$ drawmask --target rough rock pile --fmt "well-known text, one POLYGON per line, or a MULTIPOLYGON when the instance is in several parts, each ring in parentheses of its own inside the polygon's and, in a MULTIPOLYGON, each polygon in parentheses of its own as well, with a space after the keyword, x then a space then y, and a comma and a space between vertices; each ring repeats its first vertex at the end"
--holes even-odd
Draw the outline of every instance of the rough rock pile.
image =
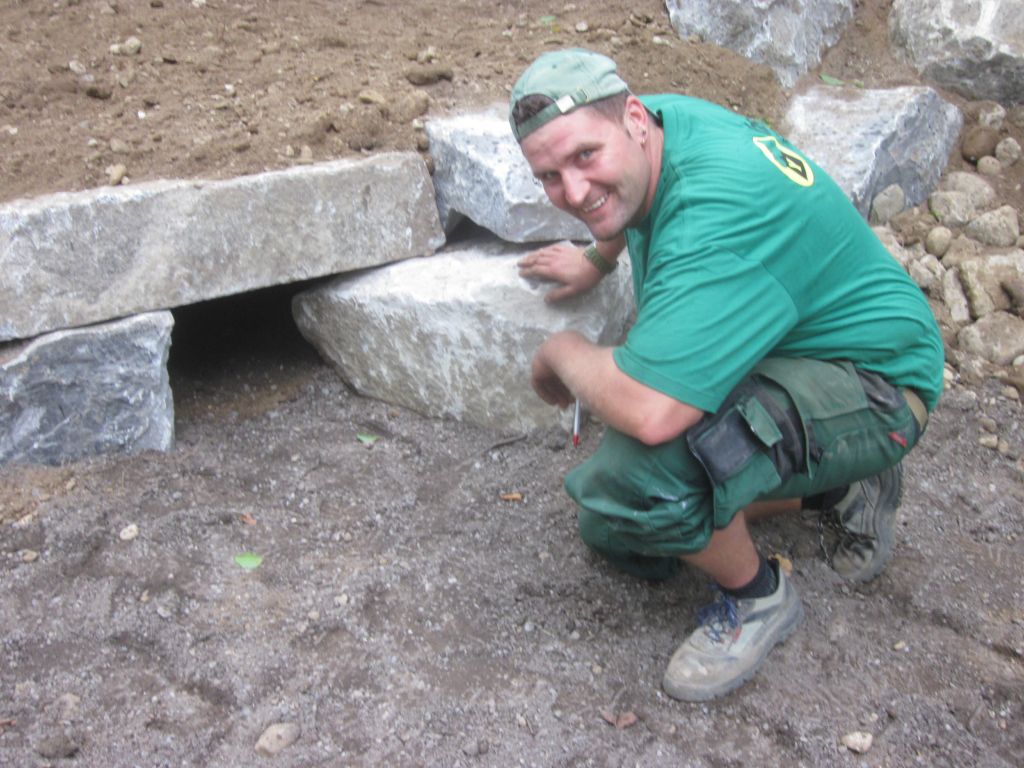
POLYGON ((1005 393, 1018 399, 1024 388, 1024 239, 1021 235, 1021 211, 1001 201, 992 182, 1021 162, 1021 147, 1015 139, 1006 135, 1007 122, 1024 118, 1024 111, 1019 109, 1010 116, 1002 106, 992 105, 980 111, 977 122, 964 128, 960 151, 972 170, 950 172, 922 205, 904 209, 903 194, 897 186, 885 189, 874 199, 870 216, 878 235, 928 297, 942 331, 946 349, 948 382, 959 378, 972 385, 987 377, 996 377, 1009 386, 1005 393))

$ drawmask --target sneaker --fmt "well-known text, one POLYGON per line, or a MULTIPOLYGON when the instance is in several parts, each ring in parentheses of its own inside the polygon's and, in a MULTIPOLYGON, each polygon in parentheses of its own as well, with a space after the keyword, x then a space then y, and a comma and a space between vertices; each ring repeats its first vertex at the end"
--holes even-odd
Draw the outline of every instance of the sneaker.
POLYGON ((849 491, 833 508, 823 511, 818 518, 819 541, 826 558, 834 570, 846 579, 856 582, 869 582, 881 572, 891 557, 894 541, 894 524, 902 493, 902 467, 898 464, 875 476, 852 484, 849 491))
POLYGON ((671 658, 663 680, 663 687, 671 697, 685 701, 706 701, 737 689, 757 672, 769 651, 788 636, 803 618, 802 605, 794 589, 773 558, 770 563, 777 577, 778 587, 772 595, 754 599, 736 599, 720 591, 714 603, 701 610, 698 627, 679 647, 671 658))

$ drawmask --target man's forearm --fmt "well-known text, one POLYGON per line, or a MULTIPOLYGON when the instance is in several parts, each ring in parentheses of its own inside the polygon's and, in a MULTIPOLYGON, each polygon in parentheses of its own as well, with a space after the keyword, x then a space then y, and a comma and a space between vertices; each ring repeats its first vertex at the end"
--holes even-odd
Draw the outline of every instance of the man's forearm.
POLYGON ((676 437, 699 420, 703 412, 650 388, 623 373, 618 367, 612 355, 612 348, 595 345, 576 332, 561 332, 549 338, 538 352, 543 362, 561 381, 572 394, 584 401, 592 412, 608 425, 643 442, 653 445, 676 437))

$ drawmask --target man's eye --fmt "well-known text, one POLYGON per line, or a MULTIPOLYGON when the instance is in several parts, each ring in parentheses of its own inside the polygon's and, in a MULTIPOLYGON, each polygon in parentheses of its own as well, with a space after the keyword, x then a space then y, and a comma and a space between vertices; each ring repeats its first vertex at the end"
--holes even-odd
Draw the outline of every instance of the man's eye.
POLYGON ((582 150, 578 154, 578 159, 583 162, 588 161, 593 155, 593 150, 586 149, 582 150))

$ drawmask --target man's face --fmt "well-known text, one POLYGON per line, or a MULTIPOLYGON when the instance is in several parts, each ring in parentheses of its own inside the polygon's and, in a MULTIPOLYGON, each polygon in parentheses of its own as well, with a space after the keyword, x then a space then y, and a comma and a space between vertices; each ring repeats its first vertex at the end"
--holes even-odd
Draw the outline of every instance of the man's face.
POLYGON ((652 194, 650 163, 637 137, 644 129, 638 122, 635 106, 629 105, 624 119, 613 121, 592 108, 581 108, 552 120, 526 137, 520 146, 536 178, 543 184, 545 192, 554 205, 581 220, 598 240, 612 239, 645 214, 652 194), (626 130, 627 121, 633 134, 626 130))

